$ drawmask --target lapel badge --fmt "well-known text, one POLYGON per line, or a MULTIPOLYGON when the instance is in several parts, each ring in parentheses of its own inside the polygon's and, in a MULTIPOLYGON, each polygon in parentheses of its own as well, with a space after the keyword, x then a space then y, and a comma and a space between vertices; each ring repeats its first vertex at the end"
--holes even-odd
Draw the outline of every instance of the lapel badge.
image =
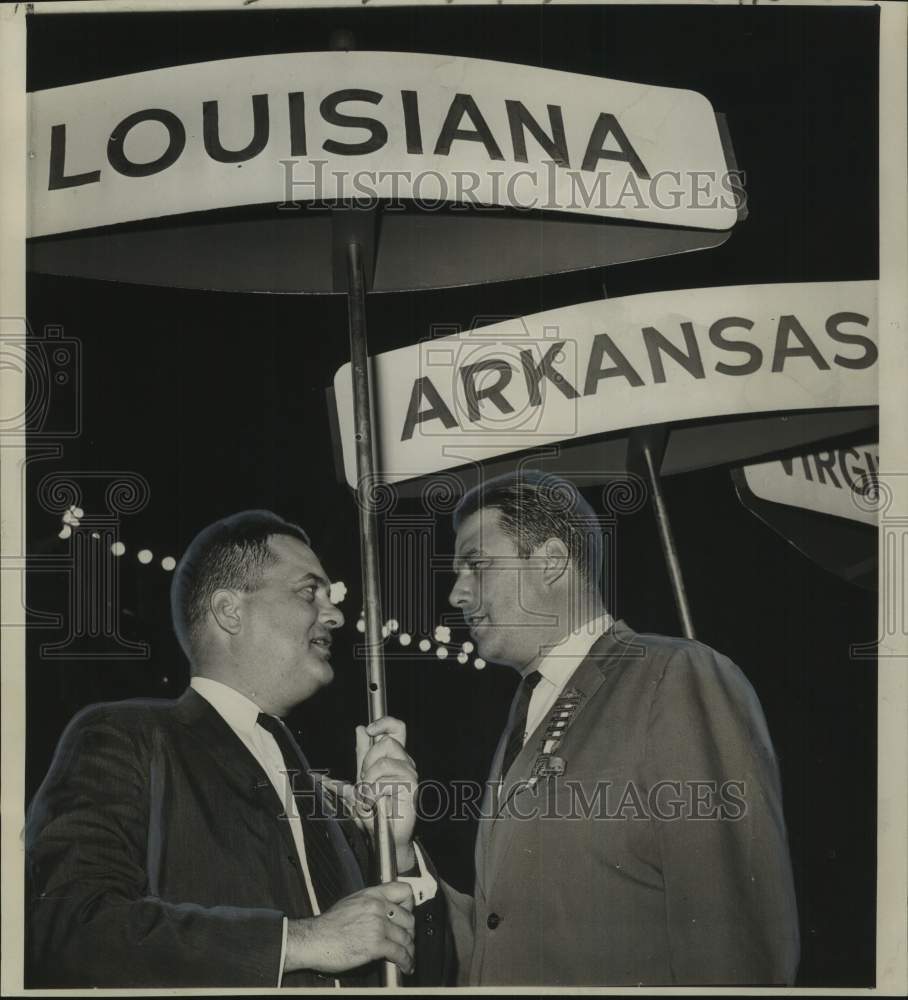
POLYGON ((583 695, 579 690, 571 688, 557 699, 548 715, 539 750, 533 769, 534 776, 540 778, 564 774, 566 766, 564 758, 555 755, 560 745, 561 741, 581 703, 583 695))
POLYGON ((538 759, 534 768, 534 775, 540 778, 544 777, 559 776, 564 774, 566 766, 564 759, 560 756, 544 755, 538 759))

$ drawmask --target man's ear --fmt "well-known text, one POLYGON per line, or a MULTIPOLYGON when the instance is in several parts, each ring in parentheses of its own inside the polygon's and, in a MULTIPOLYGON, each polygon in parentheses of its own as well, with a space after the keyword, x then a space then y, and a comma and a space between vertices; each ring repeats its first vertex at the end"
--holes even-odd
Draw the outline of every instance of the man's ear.
POLYGON ((561 539, 553 537, 547 540, 541 548, 543 552, 539 553, 544 558, 542 578, 543 582, 546 586, 551 586, 559 580, 568 569, 570 562, 570 554, 568 548, 561 539))
POLYGON ((242 616, 240 595, 234 591, 226 589, 219 589, 212 596, 210 603, 210 610, 215 622, 219 628, 231 635, 238 635, 242 622, 242 616))

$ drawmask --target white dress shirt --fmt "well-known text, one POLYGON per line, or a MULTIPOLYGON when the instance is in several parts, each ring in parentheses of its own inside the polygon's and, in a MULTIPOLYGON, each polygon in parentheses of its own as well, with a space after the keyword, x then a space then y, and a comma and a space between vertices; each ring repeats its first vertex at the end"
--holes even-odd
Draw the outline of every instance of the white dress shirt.
POLYGON ((570 678, 595 643, 615 622, 608 612, 586 623, 571 633, 544 655, 537 668, 542 677, 532 692, 527 714, 527 724, 523 743, 546 717, 561 694, 570 678))
MULTIPOLYGON (((284 806, 284 815, 288 820, 303 874, 307 893, 313 914, 317 916, 320 912, 308 865, 302 824, 296 806, 282 753, 274 737, 257 722, 260 708, 244 695, 227 685, 206 677, 194 676, 189 685, 214 708, 253 755, 265 772, 284 806)), ((418 845, 413 844, 420 875, 398 879, 410 883, 416 905, 434 898, 438 884, 428 871, 418 845)), ((282 944, 277 983, 281 986, 286 952, 288 921, 286 915, 283 921, 282 944)), ((340 986, 339 980, 335 980, 335 986, 340 986)))

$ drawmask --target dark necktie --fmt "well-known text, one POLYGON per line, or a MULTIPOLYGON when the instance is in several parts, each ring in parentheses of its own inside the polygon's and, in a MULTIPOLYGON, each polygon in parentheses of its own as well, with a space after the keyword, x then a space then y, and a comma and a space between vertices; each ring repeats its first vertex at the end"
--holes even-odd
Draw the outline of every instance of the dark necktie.
POLYGON ((504 778, 523 747, 529 706, 533 691, 541 679, 540 671, 533 671, 523 678, 518 693, 513 720, 510 728, 499 777, 504 778))
POLYGON ((275 717, 260 712, 256 723, 273 736, 282 755, 294 796, 303 829, 305 850, 311 879, 320 910, 323 913, 340 899, 362 886, 358 866, 336 820, 326 813, 321 794, 311 774, 305 757, 285 725, 275 717))

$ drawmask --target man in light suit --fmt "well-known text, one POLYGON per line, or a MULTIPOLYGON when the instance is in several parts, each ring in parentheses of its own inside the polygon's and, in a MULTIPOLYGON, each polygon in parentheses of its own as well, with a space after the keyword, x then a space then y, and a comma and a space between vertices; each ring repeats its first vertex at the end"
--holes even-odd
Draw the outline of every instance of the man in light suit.
POLYGON ((172 590, 173 624, 192 665, 191 687, 176 701, 130 701, 91 706, 74 718, 61 740, 49 772, 30 808, 25 831, 30 892, 28 985, 61 987, 286 986, 379 986, 379 960, 389 960, 422 985, 442 982, 447 927, 443 902, 412 838, 416 773, 404 747, 405 727, 389 717, 357 731, 360 789, 315 777, 281 717, 332 680, 331 642, 344 617, 330 599, 328 579, 303 530, 266 511, 248 511, 209 525, 192 543, 175 572, 172 590), (386 886, 365 887, 372 872, 369 809, 379 786, 393 791, 392 830, 401 880, 386 886))
POLYGON ((482 484, 463 498, 456 512, 455 584, 449 599, 464 615, 481 657, 513 667, 522 678, 491 767, 476 845, 476 882, 472 897, 446 886, 460 967, 459 982, 474 985, 784 985, 794 981, 799 953, 797 916, 777 765, 758 697, 733 662, 699 642, 636 633, 607 613, 600 591, 601 533, 592 510, 571 483, 528 471, 482 484))

